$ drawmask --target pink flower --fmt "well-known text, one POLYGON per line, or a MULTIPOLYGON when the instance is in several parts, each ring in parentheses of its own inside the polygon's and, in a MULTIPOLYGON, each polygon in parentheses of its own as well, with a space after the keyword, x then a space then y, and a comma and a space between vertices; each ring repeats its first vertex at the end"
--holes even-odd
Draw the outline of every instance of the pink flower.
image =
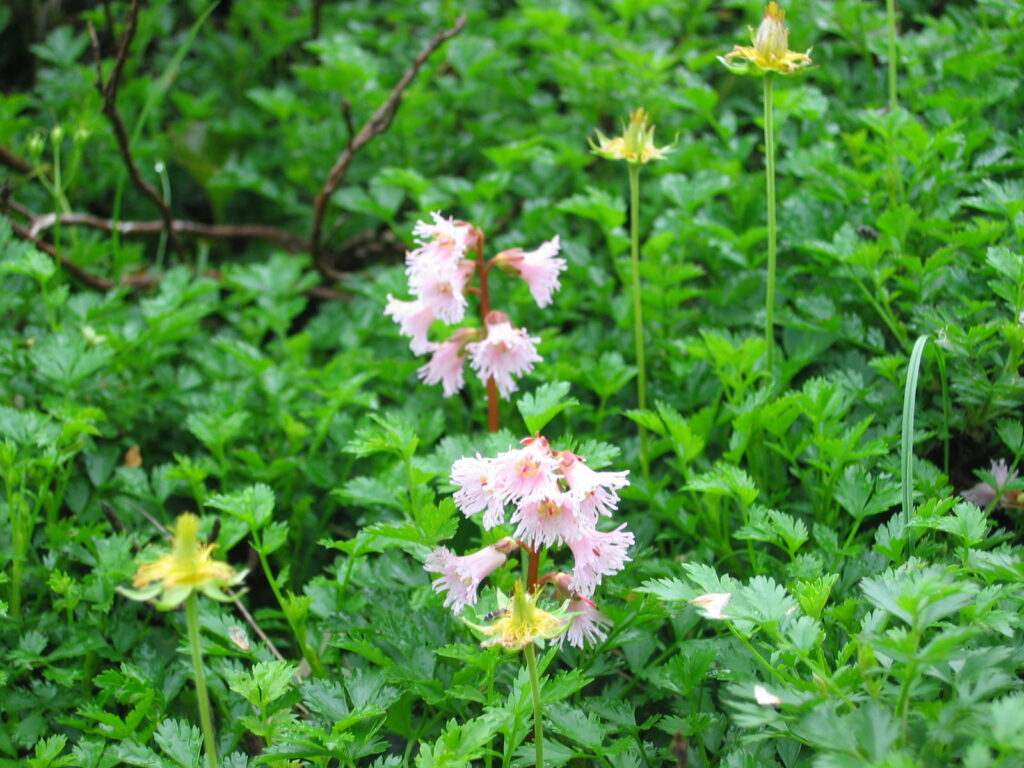
POLYGON ((413 234, 417 241, 418 247, 407 254, 406 259, 410 273, 419 269, 432 268, 444 263, 452 265, 463 259, 468 246, 473 228, 468 224, 444 218, 439 211, 430 213, 434 223, 430 224, 420 220, 414 227, 413 234))
POLYGON ((1016 491, 1002 491, 1005 486, 1018 478, 1018 472, 1010 473, 1006 461, 1001 459, 991 463, 990 472, 997 485, 996 489, 984 481, 961 493, 961 497, 982 509, 987 508, 996 497, 1000 495, 999 506, 1006 508, 1013 508, 1020 509, 1024 508, 1024 492, 1016 491))
POLYGON ((578 595, 568 603, 568 612, 577 614, 570 620, 570 624, 564 635, 560 636, 555 642, 560 645, 566 639, 572 647, 582 648, 585 642, 594 645, 607 637, 606 627, 611 626, 611 621, 599 610, 594 602, 588 598, 578 595))
POLYGON ((617 507, 619 497, 616 491, 628 485, 628 471, 612 472, 597 472, 586 466, 584 458, 567 451, 560 452, 562 474, 578 504, 581 514, 591 517, 592 525, 596 520, 598 514, 609 516, 617 507))
POLYGON ((585 597, 592 595, 604 576, 619 572, 630 559, 627 554, 627 550, 634 542, 633 534, 624 530, 625 524, 613 531, 605 532, 594 530, 584 532, 577 538, 567 542, 574 555, 575 563, 571 588, 585 597))
POLYGON ((523 448, 510 450, 500 454, 494 459, 495 465, 496 487, 506 501, 518 504, 558 496, 560 492, 557 472, 559 463, 556 457, 552 455, 548 441, 542 437, 523 439, 523 448))
POLYGON ((446 397, 456 394, 464 385, 463 367, 464 369, 466 339, 474 334, 473 329, 460 329, 444 342, 433 347, 434 352, 429 362, 417 370, 417 376, 430 386, 441 382, 446 397))
POLYGON ((513 328, 506 314, 491 310, 486 319, 487 335, 485 340, 468 344, 467 348, 471 356, 471 366, 485 384, 489 379, 494 378, 501 395, 507 398, 517 387, 512 378, 513 375, 521 375, 532 371, 534 363, 543 360, 536 352, 535 344, 539 343, 540 338, 531 338, 525 330, 513 328))
POLYGON ((434 315, 430 306, 421 300, 407 301, 398 300, 388 293, 387 302, 384 314, 393 318, 400 325, 400 333, 411 338, 410 348, 416 356, 432 350, 427 337, 428 331, 434 319, 434 315))
POLYGON ((437 573, 441 576, 433 582, 433 590, 438 593, 448 591, 443 606, 450 607, 456 615, 466 606, 475 604, 477 597, 477 589, 481 581, 506 562, 508 554, 518 547, 514 539, 506 537, 492 545, 467 556, 456 556, 443 546, 428 555, 424 568, 428 572, 437 573))
POLYGON ((569 494, 559 494, 553 497, 548 497, 521 504, 511 517, 511 521, 520 523, 515 533, 516 538, 525 541, 534 547, 555 545, 577 537, 580 532, 580 526, 577 518, 576 505, 569 494))
POLYGON ((454 494, 455 505, 468 517, 486 509, 483 521, 484 528, 488 530, 503 523, 505 514, 504 500, 497 482, 497 461, 492 458, 483 458, 478 455, 474 458, 468 457, 461 458, 452 465, 451 478, 452 482, 461 489, 454 494))
POLYGON ((424 303, 429 306, 435 317, 449 324, 461 322, 464 317, 468 303, 464 293, 466 285, 474 270, 474 264, 470 262, 457 262, 453 264, 439 264, 431 269, 410 273, 410 292, 424 303))
POLYGON ((525 252, 518 248, 503 252, 497 256, 498 262, 506 264, 528 283, 532 296, 540 308, 551 304, 553 292, 560 288, 559 273, 567 267, 565 259, 556 257, 560 249, 560 240, 558 234, 550 240, 544 243, 535 251, 525 252))

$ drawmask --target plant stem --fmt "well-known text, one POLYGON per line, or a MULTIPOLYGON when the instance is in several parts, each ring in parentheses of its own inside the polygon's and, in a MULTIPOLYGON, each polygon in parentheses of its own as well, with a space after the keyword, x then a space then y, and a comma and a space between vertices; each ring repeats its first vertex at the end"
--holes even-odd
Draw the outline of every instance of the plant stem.
MULTIPOLYGON (((640 169, 638 165, 629 164, 630 200, 630 226, 632 287, 635 355, 637 368, 638 408, 646 411, 646 376, 640 269, 639 238, 639 208, 640 204, 639 185, 639 175, 640 169)), ((647 439, 646 430, 642 425, 638 425, 641 469, 645 482, 649 481, 649 464, 647 456, 647 439)))
POLYGON ((886 4, 888 28, 888 73, 889 107, 890 111, 895 111, 898 107, 897 62, 897 41, 896 18, 895 0, 886 0, 886 4))
MULTIPOLYGON (((484 260, 482 241, 478 241, 477 248, 477 269, 479 278, 480 312, 483 329, 485 334, 487 333, 487 317, 490 312, 489 285, 488 281, 489 271, 491 264, 484 260)), ((492 376, 487 382, 487 408, 488 430, 493 433, 498 431, 500 426, 499 420, 498 393, 496 381, 492 376)))
POLYGON ((534 713, 535 768, 543 768, 543 736, 542 713, 541 693, 534 646, 531 642, 525 647, 524 651, 530 675, 534 713))
POLYGON ((218 768, 215 739, 200 642, 198 619, 198 602, 196 594, 192 592, 187 599, 185 604, 189 643, 192 659, 198 705, 200 713, 201 726, 203 731, 207 761, 209 768, 218 768))
POLYGON ((774 389, 774 365, 775 351, 774 328, 774 308, 776 273, 776 212, 775 189, 775 156, 773 114, 773 73, 766 73, 764 77, 764 126, 766 165, 767 213, 768 229, 768 262, 767 289, 765 303, 766 368, 770 387, 774 389))

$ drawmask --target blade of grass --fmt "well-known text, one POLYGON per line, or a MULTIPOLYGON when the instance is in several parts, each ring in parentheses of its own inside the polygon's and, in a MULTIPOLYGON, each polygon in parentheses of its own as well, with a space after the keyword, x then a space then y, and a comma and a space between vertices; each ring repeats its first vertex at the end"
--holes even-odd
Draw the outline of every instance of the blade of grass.
POLYGON ((929 337, 925 333, 916 340, 909 359, 904 396, 901 443, 902 505, 904 523, 908 545, 908 555, 913 553, 913 542, 910 525, 913 508, 913 440, 917 382, 919 377, 921 360, 929 337))

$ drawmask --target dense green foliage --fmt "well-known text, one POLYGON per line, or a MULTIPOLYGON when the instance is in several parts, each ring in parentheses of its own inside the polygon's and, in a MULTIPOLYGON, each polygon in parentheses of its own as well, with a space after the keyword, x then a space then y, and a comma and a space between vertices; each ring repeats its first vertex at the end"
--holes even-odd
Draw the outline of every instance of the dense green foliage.
MULTIPOLYGON (((516 656, 482 647, 432 590, 422 561, 442 541, 462 552, 505 536, 457 513, 448 474, 455 458, 503 451, 535 428, 601 466, 632 471, 617 514, 637 537, 630 564, 602 586, 601 607, 614 624, 596 648, 541 651, 546 766, 1024 767, 1024 555, 1016 478, 984 510, 958 497, 1002 458, 1014 473, 1024 454, 1024 253, 1023 8, 1017 0, 899 3, 899 108, 888 109, 886 3, 855 0, 794 0, 786 6, 792 48, 813 48, 814 69, 775 82, 779 263, 776 381, 763 369, 766 214, 760 79, 733 75, 717 62, 762 17, 760 1, 324 2, 317 36, 311 4, 153 0, 142 9, 116 97, 137 166, 179 219, 222 225, 263 224, 308 239, 315 197, 351 136, 385 100, 428 38, 468 14, 467 28, 435 51, 406 90, 390 127, 358 151, 327 208, 324 248, 343 278, 325 282, 309 255, 263 239, 124 234, 70 224, 42 225, 43 214, 80 212, 121 221, 159 221, 159 209, 133 185, 98 92, 86 21, 94 23, 109 78, 129 3, 45 17, 38 2, 0 9, 1 66, 19 86, 0 95, 0 144, 30 168, 4 163, 0 229, 0 766, 202 766, 204 761, 182 611, 161 612, 119 594, 182 511, 198 511, 219 557, 251 572, 237 604, 201 600, 199 617, 222 766, 532 766, 532 710, 528 675, 516 656), (538 310, 524 284, 501 275, 491 281, 495 304, 539 338, 543 360, 501 407, 502 432, 487 434, 485 388, 473 377, 455 398, 416 380, 417 360, 383 311, 388 293, 405 296, 404 258, 414 223, 437 209, 482 228, 491 253, 560 236, 568 266, 551 306, 538 310), (616 134, 631 108, 646 106, 671 154, 642 168, 642 268, 649 409, 635 408, 626 166, 594 157, 587 137, 616 134), (64 260, 115 286, 97 291, 37 247, 49 243, 64 260), (691 599, 730 592, 725 619, 706 618, 691 599), (651 480, 640 475, 638 424, 650 434, 651 480), (901 465, 901 436, 907 429, 914 457, 901 465), (925 335, 920 368, 910 366, 912 347, 925 335), (757 702, 755 684, 778 700, 757 702), (907 410, 908 377, 918 398, 907 410)), ((483 589, 478 621, 519 576, 515 558, 483 589)))

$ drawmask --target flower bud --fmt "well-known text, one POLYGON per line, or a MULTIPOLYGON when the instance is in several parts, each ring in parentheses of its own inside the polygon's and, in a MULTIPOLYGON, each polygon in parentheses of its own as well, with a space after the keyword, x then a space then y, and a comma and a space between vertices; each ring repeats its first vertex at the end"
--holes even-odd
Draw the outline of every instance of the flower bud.
POLYGON ((771 2, 766 8, 764 17, 756 32, 754 39, 754 48, 766 61, 773 62, 782 60, 788 51, 788 30, 784 21, 785 13, 775 2, 771 2))

